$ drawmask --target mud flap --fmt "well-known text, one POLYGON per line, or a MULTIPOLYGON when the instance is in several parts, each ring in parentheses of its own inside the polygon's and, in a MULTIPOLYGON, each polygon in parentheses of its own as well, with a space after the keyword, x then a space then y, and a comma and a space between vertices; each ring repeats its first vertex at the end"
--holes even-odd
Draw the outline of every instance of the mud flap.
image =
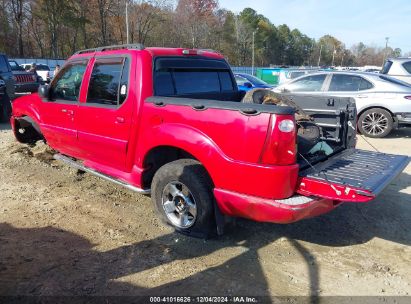
POLYGON ((300 172, 299 182, 297 192, 303 195, 308 196, 312 195, 339 201, 360 202, 366 202, 373 199, 396 177, 402 172, 409 162, 410 158, 406 156, 381 153, 354 149, 349 149, 321 163, 316 164, 313 168, 309 168, 300 172))

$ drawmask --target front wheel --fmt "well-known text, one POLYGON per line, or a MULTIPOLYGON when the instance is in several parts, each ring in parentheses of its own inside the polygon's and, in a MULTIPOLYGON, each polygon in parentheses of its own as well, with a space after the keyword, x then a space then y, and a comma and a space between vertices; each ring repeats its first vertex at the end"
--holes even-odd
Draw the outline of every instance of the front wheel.
POLYGON ((390 113, 383 109, 377 108, 373 108, 368 110, 361 114, 358 121, 358 128, 360 133, 368 137, 375 138, 381 138, 386 136, 392 131, 393 125, 393 119, 390 113))
POLYGON ((181 159, 164 165, 155 173, 152 183, 151 190, 152 200, 163 221, 171 226, 178 232, 196 237, 208 238, 214 234, 216 229, 215 221, 213 214, 214 198, 212 192, 212 185, 209 177, 203 166, 197 161, 190 159, 181 159))

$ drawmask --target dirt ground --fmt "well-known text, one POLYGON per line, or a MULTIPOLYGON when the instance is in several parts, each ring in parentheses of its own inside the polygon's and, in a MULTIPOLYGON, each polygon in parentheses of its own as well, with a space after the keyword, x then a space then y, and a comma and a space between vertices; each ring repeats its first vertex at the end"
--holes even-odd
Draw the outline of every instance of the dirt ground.
MULTIPOLYGON (((184 237, 174 233, 157 219, 149 198, 132 192, 88 174, 80 175, 77 171, 55 161, 42 143, 30 148, 15 142, 8 125, 2 124, 0 131, 0 295, 251 295, 319 296, 326 295, 411 295, 411 165, 373 202, 365 204, 345 204, 330 213, 320 217, 288 225, 269 224, 240 220, 222 238, 206 241, 184 237)), ((411 129, 402 129, 395 132, 388 138, 369 141, 383 152, 411 155, 411 129)), ((359 147, 365 149, 371 148, 359 137, 359 147)))

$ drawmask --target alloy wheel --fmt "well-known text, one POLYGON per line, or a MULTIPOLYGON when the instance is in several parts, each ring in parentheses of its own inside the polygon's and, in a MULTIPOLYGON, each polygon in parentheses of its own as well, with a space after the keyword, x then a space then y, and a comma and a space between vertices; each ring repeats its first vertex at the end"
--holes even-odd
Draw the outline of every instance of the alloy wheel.
POLYGON ((188 187, 180 182, 174 181, 168 183, 164 188, 162 195, 162 206, 168 219, 172 222, 172 224, 180 228, 188 228, 192 226, 195 222, 197 215, 197 206, 193 196, 188 187))
POLYGON ((385 115, 381 113, 372 112, 368 114, 367 114, 363 121, 362 122, 362 127, 365 132, 371 135, 376 136, 381 134, 385 132, 388 127, 388 119, 385 115))

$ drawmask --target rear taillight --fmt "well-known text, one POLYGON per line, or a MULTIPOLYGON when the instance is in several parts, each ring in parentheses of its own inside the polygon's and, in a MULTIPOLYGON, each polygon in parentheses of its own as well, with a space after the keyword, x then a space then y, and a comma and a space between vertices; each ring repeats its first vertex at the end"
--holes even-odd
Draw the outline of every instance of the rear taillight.
POLYGON ((406 96, 403 98, 410 100, 411 100, 411 96, 406 96))
POLYGON ((270 119, 266 140, 260 158, 260 163, 272 165, 291 165, 296 163, 297 146, 296 145, 296 132, 294 116, 290 115, 272 115, 270 119))

